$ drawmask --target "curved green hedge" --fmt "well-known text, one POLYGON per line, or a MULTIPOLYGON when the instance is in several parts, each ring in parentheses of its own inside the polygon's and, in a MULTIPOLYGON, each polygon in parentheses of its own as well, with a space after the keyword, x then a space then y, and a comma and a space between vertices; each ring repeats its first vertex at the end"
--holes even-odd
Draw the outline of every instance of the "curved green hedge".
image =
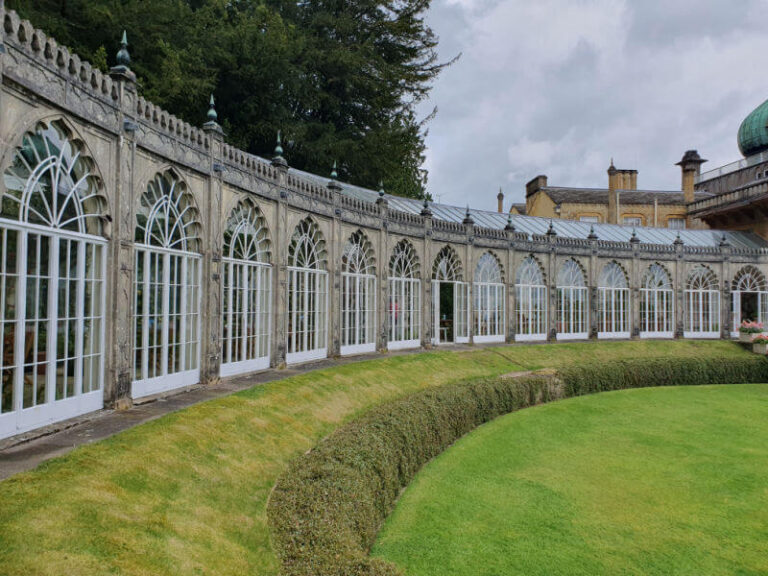
POLYGON ((399 494, 424 464, 444 450, 460 437, 484 422, 521 408, 562 398, 602 391, 651 386, 768 382, 768 359, 756 356, 745 359, 660 359, 619 361, 595 366, 567 368, 559 371, 557 376, 531 375, 519 378, 498 379, 452 385, 420 392, 374 409, 359 419, 340 428, 305 455, 294 461, 276 483, 267 510, 272 530, 273 542, 286 576, 320 576, 395 575, 401 573, 393 564, 367 556, 383 521, 393 508, 399 494))

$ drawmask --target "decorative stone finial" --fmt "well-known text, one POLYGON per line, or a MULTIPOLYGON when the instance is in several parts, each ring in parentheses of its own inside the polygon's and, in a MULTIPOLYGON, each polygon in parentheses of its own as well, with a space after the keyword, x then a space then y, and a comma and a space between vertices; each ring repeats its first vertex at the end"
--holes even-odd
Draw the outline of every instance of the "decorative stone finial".
POLYGON ((466 213, 463 222, 464 225, 474 225, 474 221, 470 213, 469 205, 467 205, 466 213))
POLYGON ((334 161, 332 169, 330 176, 332 180, 334 180, 338 179, 337 167, 337 163, 338 162, 334 161))
POLYGON ((683 245, 684 243, 680 235, 680 233, 678 230, 676 238, 673 244, 676 245, 683 245))
POLYGON ((587 238, 590 240, 597 240, 598 238, 597 233, 596 235, 594 227, 592 224, 590 227, 590 232, 587 238))
POLYGON ((211 93, 209 103, 209 108, 207 113, 207 117, 209 122, 216 122, 218 117, 217 112, 215 108, 215 102, 214 95, 211 93))
POLYGON ((721 248, 730 246, 730 244, 725 233, 723 233, 719 245, 721 248))
POLYGON ((385 194, 385 192, 383 184, 383 180, 380 180, 379 183, 379 189, 378 194, 380 198, 383 198, 385 194))
POLYGON ((505 227, 505 231, 511 232, 515 232, 515 228, 512 222, 512 215, 508 213, 508 217, 507 222, 505 227))
POLYGON ((281 143, 281 131, 278 131, 277 134, 276 145, 274 151, 274 155, 272 160, 272 164, 279 167, 287 167, 287 162, 283 156, 283 149, 281 143))
POLYGON ((338 176, 337 169, 337 163, 338 162, 334 161, 332 170, 330 176, 330 180, 327 185, 329 189, 337 191, 341 191, 342 187, 337 180, 338 176))
POLYGON ((557 236, 557 234, 554 228, 553 222, 550 218, 549 227, 546 233, 547 236, 557 236))
POLYGON ((431 217, 432 213, 429 207, 429 201, 425 198, 422 209, 421 214, 422 217, 431 217))
POLYGON ((130 55, 127 49, 128 44, 127 39, 127 34, 124 29, 121 41, 121 47, 117 54, 116 59, 117 65, 127 68, 129 67, 131 59, 130 60, 130 55))
POLYGON ((632 233, 630 240, 630 243, 639 243, 640 241, 636 233, 636 230, 633 226, 632 233))

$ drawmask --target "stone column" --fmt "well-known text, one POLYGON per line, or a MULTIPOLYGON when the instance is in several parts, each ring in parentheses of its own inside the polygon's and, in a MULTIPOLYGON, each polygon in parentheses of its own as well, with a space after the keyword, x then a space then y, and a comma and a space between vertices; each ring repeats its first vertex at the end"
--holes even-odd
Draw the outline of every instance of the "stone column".
POLYGON ((202 284, 201 288, 202 302, 201 383, 212 384, 220 380, 221 348, 220 338, 221 322, 223 224, 222 175, 225 168, 222 162, 224 139, 223 131, 209 111, 209 120, 202 128, 210 140, 208 175, 205 183, 206 203, 200 209, 205 211, 207 225, 203 231, 203 241, 202 284))
POLYGON ((556 341, 557 331, 556 329, 557 325, 557 235, 554 229, 552 222, 550 222, 550 227, 546 234, 548 242, 548 262, 547 266, 548 284, 548 305, 547 316, 548 332, 547 341, 556 341))
POLYGON ((599 328, 599 278, 602 267, 598 254, 597 245, 597 237, 592 226, 588 239, 590 247, 589 268, 589 276, 588 280, 590 300, 589 306, 590 316, 589 324, 590 328, 590 339, 597 339, 599 328))
POLYGON ((328 356, 333 357, 340 356, 341 340, 341 258, 346 240, 342 234, 341 187, 334 178, 327 184, 333 195, 334 214, 330 224, 329 253, 329 269, 328 322, 330 330, 329 337, 328 356))
POLYGON ((432 300, 432 260, 434 257, 432 245, 433 224, 432 219, 432 213, 426 200, 421 213, 424 223, 424 245, 421 271, 422 269, 422 345, 426 348, 431 348, 433 335, 434 322, 432 300))
POLYGON ((112 315, 112 322, 107 322, 106 351, 105 405, 120 409, 132 406, 131 387, 134 376, 134 344, 133 331, 135 264, 134 233, 136 224, 135 201, 141 194, 134 176, 136 144, 138 125, 135 115, 136 105, 136 93, 135 76, 126 65, 119 65, 112 69, 111 75, 117 89, 118 101, 118 113, 116 119, 116 127, 119 133, 115 148, 115 170, 112 185, 113 191, 112 220, 108 260, 112 263, 107 272, 107 309, 112 315))
POLYGON ((506 284, 505 288, 506 292, 505 298, 506 310, 506 342, 514 342, 515 332, 515 324, 514 320, 515 314, 515 288, 514 284, 515 278, 515 229, 509 216, 505 229, 507 241, 506 262, 506 284))
POLYGON ((467 309, 467 330, 470 344, 474 343, 474 327, 473 323, 474 311, 474 265, 473 250, 475 238, 474 231, 474 221, 471 216, 468 207, 465 219, 463 222, 465 229, 466 238, 465 249, 465 256, 464 260, 466 264, 465 275, 465 281, 467 285, 466 295, 467 299, 466 305, 467 309))
POLYGON ((271 365, 281 368, 285 367, 287 350, 287 342, 288 272, 288 252, 293 230, 289 228, 288 207, 287 202, 288 192, 281 188, 276 206, 274 236, 275 247, 272 285, 273 289, 272 308, 272 334, 273 342, 271 354, 271 365))
POLYGON ((720 313, 721 321, 721 338, 726 339, 730 339, 734 319, 733 308, 733 297, 730 280, 733 276, 733 272, 731 260, 731 248, 724 234, 719 246, 722 257, 721 273, 720 279, 722 290, 720 313))
POLYGON ((630 304, 631 315, 630 320, 631 339, 639 338, 640 328, 641 293, 640 288, 644 271, 642 267, 647 262, 639 260, 637 257, 633 257, 630 269, 630 291, 629 289, 631 299, 630 304))
POLYGON ((377 201, 380 212, 380 228, 378 252, 378 275, 377 306, 378 336, 377 349, 382 352, 387 351, 389 323, 389 285, 388 281, 389 273, 389 265, 390 249, 388 239, 388 203, 382 194, 377 201))
POLYGON ((676 255, 675 267, 673 280, 674 284, 675 305, 674 318, 674 338, 683 338, 684 320, 684 284, 685 280, 684 273, 684 246, 679 234, 674 243, 676 255))

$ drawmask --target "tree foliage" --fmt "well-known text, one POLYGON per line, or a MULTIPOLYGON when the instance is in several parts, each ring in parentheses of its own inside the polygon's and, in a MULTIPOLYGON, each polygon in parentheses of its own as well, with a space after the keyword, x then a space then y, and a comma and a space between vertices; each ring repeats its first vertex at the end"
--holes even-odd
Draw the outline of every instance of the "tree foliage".
POLYGON ((428 95, 432 82, 447 64, 436 61, 437 38, 423 20, 432 0, 35 0, 5 0, 7 5, 96 65, 112 65, 122 30, 127 30, 133 68, 145 97, 194 124, 203 122, 209 93, 215 93, 219 115, 230 142, 258 155, 271 156, 277 130, 283 130, 287 160, 292 166, 325 175, 337 160, 341 179, 375 189, 381 179, 389 192, 419 198, 425 194, 426 174, 423 169, 425 121, 417 119, 414 106, 428 95))

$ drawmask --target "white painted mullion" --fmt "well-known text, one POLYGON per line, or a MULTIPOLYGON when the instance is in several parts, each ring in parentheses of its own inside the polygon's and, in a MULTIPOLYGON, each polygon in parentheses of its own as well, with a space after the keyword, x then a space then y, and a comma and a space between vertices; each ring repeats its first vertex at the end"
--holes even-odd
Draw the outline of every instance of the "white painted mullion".
POLYGON ((179 306, 180 312, 179 333, 174 340, 179 346, 180 350, 179 367, 180 372, 186 371, 187 330, 186 332, 188 311, 187 302, 188 290, 190 290, 190 282, 188 276, 188 257, 183 256, 179 257, 181 265, 179 288, 177 298, 181 298, 179 306))
MULTIPOLYGON (((77 357, 75 364, 75 395, 78 396, 82 394, 83 382, 84 342, 85 298, 85 272, 86 250, 91 247, 86 245, 85 241, 78 241, 76 245, 77 247, 77 271, 76 296, 77 300, 76 325, 76 334, 75 349, 77 357)), ((94 261, 93 266, 97 265, 94 261)), ((93 320, 91 320, 91 325, 93 324, 93 320)))
MULTIPOLYGON (((99 245, 99 249, 101 257, 99 276, 101 289, 100 294, 99 322, 100 328, 99 355, 99 390, 104 391, 105 356, 106 320, 106 291, 107 247, 104 245, 99 245)), ((135 358, 132 360, 135 362, 135 358)))
POLYGON ((162 256, 164 264, 163 269, 163 282, 162 291, 161 310, 163 322, 161 337, 161 358, 162 366, 161 375, 168 375, 169 318, 170 282, 170 261, 171 257, 170 253, 163 253, 162 256))
MULTIPOLYGON (((41 241, 44 237, 49 243, 49 267, 47 324, 48 326, 46 359, 47 357, 45 403, 49 404, 55 401, 57 360, 58 299, 59 291, 59 255, 60 249, 58 236, 41 236, 41 241)), ((38 245, 39 249, 42 245, 42 240, 38 245)), ((35 366, 35 372, 39 368, 35 366)))
POLYGON ((150 279, 152 272, 150 269, 151 259, 149 250, 144 250, 142 256, 144 260, 144 282, 142 309, 143 320, 142 321, 142 371, 141 378, 145 380, 149 378, 149 318, 150 308, 149 308, 151 284, 150 279))
POLYGON ((239 265, 242 275, 241 280, 240 291, 242 295, 242 310, 240 314, 242 319, 241 324, 242 335, 241 336, 241 356, 237 360, 244 361, 249 359, 248 348, 248 331, 251 293, 249 279, 250 266, 246 264, 239 265))
POLYGON ((25 337, 26 299, 27 278, 28 274, 27 239, 27 230, 19 230, 17 237, 17 298, 16 305, 17 317, 15 322, 14 363, 15 367, 14 374, 14 380, 13 409, 18 412, 23 408, 23 389, 25 337))

